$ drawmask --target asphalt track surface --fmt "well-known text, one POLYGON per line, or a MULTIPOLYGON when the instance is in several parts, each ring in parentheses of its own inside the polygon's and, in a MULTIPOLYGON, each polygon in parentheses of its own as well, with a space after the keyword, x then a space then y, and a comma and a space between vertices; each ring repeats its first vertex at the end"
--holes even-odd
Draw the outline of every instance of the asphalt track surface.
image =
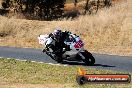
MULTIPOLYGON (((119 71, 127 73, 131 72, 132 74, 132 57, 126 56, 109 55, 105 54, 100 54, 92 53, 95 58, 96 61, 94 66, 86 66, 89 67, 101 69, 105 69, 119 71)), ((1 47, 0 45, 0 57, 9 58, 13 58, 23 60, 35 61, 40 62, 48 63, 59 64, 57 63, 44 53, 41 52, 41 49, 24 48, 6 47, 1 47)), ((66 60, 61 64, 64 65, 73 65, 71 66, 77 65, 84 66, 86 65, 82 62, 72 61, 66 61, 66 60)))

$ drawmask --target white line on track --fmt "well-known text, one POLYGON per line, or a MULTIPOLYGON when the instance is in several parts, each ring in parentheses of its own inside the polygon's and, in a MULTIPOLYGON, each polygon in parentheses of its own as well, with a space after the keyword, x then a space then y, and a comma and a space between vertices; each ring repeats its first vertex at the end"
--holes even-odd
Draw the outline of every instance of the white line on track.
MULTIPOLYGON (((46 64, 59 66, 69 66, 67 65, 57 64, 49 63, 39 62, 35 61, 30 61, 34 63, 34 62, 37 63, 46 64)), ((25 61, 23 62, 27 61, 29 60, 26 60, 16 59, 14 60, 21 61, 25 61)), ((13 58, 5 58, 9 60, 13 58)), ((4 58, 5 57, 0 57, 0 58, 4 58)))

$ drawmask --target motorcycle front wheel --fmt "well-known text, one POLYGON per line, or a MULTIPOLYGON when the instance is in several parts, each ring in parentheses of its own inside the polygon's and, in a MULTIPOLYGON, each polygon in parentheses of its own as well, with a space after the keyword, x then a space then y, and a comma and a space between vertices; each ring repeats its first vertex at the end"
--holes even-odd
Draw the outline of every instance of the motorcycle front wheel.
POLYGON ((95 59, 91 53, 86 50, 83 52, 82 51, 82 55, 86 58, 84 60, 83 58, 83 63, 84 61, 86 65, 91 65, 89 66, 94 65, 95 61, 95 59))

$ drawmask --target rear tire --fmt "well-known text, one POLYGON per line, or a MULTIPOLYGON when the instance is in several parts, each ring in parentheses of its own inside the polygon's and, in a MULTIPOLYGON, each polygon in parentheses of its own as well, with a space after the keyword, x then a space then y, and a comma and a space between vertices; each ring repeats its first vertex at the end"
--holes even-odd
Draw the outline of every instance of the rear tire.
POLYGON ((60 57, 56 55, 54 55, 54 60, 58 62, 56 63, 59 63, 63 62, 63 58, 60 57))
POLYGON ((50 54, 46 52, 47 56, 48 55, 58 63, 61 63, 63 60, 61 52, 56 52, 55 54, 55 49, 54 45, 50 44, 46 46, 47 51, 51 52, 51 54, 50 54))
POLYGON ((82 52, 82 55, 86 58, 82 61, 85 62, 86 65, 91 65, 89 66, 94 65, 95 61, 95 59, 91 53, 86 50, 84 51, 86 52, 82 52))

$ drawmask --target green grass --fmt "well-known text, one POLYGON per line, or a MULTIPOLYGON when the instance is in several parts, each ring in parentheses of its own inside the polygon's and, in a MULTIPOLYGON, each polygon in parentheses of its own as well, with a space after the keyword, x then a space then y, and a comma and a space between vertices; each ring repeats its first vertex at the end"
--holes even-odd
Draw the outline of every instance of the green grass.
MULTIPOLYGON (((9 59, 1 58, 0 61, 0 79, 2 82, 0 81, 0 86, 4 81, 4 84, 19 84, 17 83, 24 84, 43 84, 41 85, 46 84, 69 84, 70 87, 75 87, 89 88, 93 87, 104 88, 115 88, 119 87, 121 88, 123 87, 128 88, 132 87, 132 83, 128 84, 119 84, 121 85, 115 84, 88 84, 81 86, 79 86, 76 82, 76 77, 78 69, 81 66, 62 66, 50 65, 42 63, 33 62, 29 61, 20 61, 13 59, 9 59)), ((125 72, 119 72, 107 70, 97 69, 86 67, 81 67, 85 69, 86 69, 88 74, 110 74, 110 73, 114 74, 119 73, 127 73, 125 72)))

